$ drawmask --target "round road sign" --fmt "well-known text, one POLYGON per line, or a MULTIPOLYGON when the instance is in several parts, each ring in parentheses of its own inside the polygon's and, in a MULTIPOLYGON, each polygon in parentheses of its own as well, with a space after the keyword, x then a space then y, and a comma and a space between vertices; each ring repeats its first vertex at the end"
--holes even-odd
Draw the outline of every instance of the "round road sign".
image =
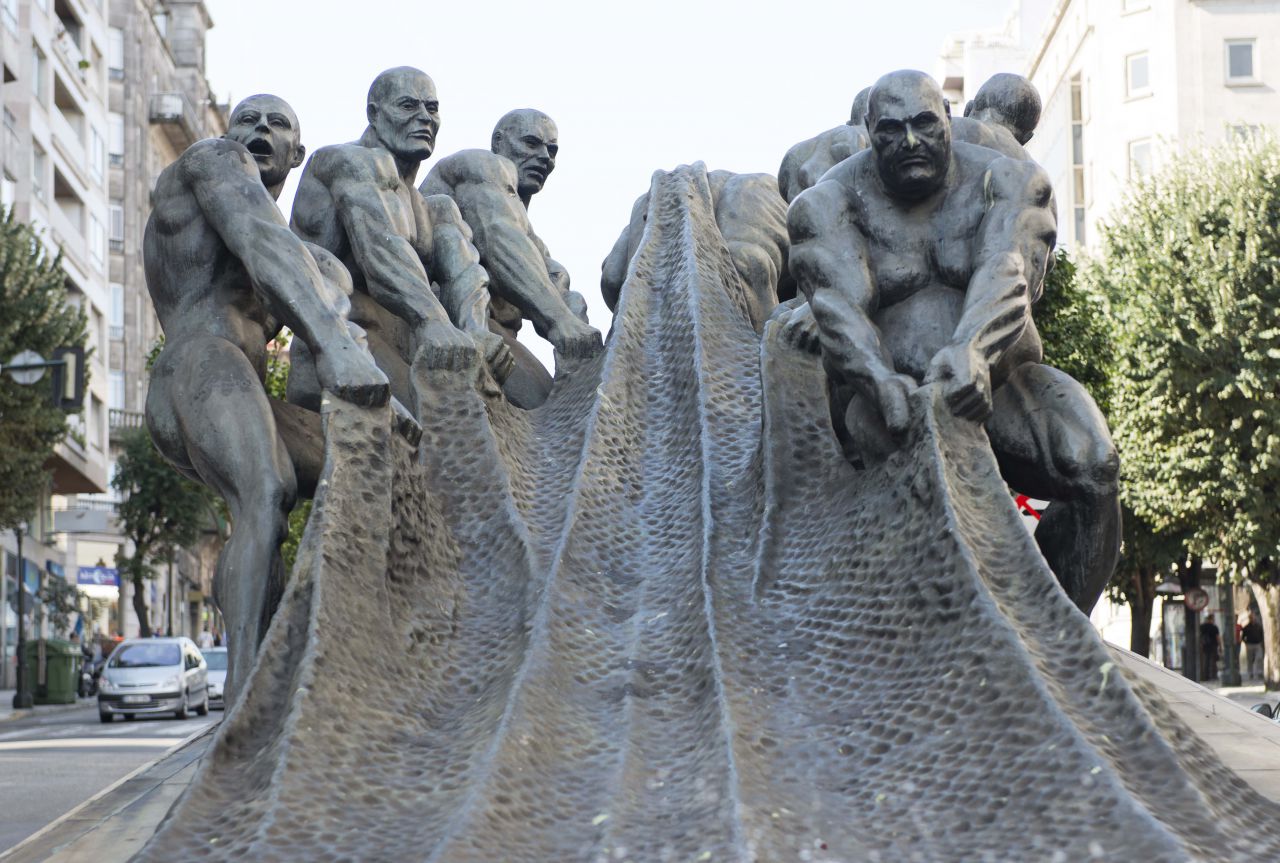
MULTIPOLYGON (((42 367, 32 369, 7 371, 13 380, 20 385, 31 385, 36 383, 44 376, 46 369, 42 367)), ((19 353, 9 360, 5 367, 6 371, 11 366, 33 365, 43 363, 45 359, 35 352, 28 349, 19 353)))
POLYGON ((1208 606, 1209 598, 1207 592, 1200 588, 1192 588, 1187 590, 1184 598, 1184 602, 1187 607, 1193 611, 1198 612, 1202 611, 1208 606))

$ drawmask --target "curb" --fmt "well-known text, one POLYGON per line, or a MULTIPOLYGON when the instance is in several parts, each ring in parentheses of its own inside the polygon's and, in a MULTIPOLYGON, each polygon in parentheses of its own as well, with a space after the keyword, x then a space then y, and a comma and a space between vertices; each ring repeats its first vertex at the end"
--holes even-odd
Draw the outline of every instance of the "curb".
POLYGON ((35 716, 53 715, 96 706, 96 701, 89 699, 71 704, 41 705, 30 708, 16 709, 0 714, 0 723, 27 718, 35 716))
POLYGON ((0 861, 6 860, 34 844, 91 805, 114 792, 126 783, 180 751, 202 736, 216 731, 219 725, 215 723, 194 732, 153 759, 136 768, 24 839, 18 844, 0 852, 0 861))

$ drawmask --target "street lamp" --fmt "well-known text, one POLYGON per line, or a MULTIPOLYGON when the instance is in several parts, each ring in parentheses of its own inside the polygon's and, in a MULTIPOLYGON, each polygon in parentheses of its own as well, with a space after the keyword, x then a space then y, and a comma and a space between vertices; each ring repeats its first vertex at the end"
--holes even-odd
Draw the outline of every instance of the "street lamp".
MULTIPOLYGON (((53 405, 66 409, 76 409, 82 403, 84 387, 84 349, 79 347, 57 348, 54 353, 55 359, 47 361, 38 353, 28 350, 20 352, 1 368, 18 384, 24 386, 33 385, 42 379, 46 369, 53 369, 53 405)), ((19 526, 14 528, 17 548, 17 588, 18 592, 16 662, 16 689, 12 704, 15 709, 25 709, 33 706, 33 699, 25 667, 25 614, 26 610, 25 561, 23 554, 24 528, 19 526)))

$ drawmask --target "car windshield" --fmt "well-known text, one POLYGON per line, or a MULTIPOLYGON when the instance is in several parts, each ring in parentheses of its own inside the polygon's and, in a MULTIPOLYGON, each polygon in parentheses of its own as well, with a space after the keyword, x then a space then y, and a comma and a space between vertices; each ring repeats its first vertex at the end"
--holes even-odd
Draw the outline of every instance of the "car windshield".
POLYGON ((202 654, 206 660, 208 670, 227 670, 227 653, 224 651, 209 651, 202 654))
POLYGON ((179 664, 181 655, 179 645, 172 643, 135 643, 120 648, 112 655, 110 663, 111 667, 125 668, 174 666, 179 664))

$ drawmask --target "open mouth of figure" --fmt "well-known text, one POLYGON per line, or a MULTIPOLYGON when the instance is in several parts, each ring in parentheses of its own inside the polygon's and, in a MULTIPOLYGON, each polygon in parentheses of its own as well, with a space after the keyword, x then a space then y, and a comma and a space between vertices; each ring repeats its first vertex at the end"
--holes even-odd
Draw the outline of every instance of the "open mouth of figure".
POLYGON ((249 142, 246 146, 250 153, 256 156, 264 156, 268 157, 274 154, 274 150, 268 140, 259 138, 249 142))
POLYGON ((410 137, 415 140, 421 141, 429 144, 434 142, 434 134, 428 131, 413 132, 410 137))

